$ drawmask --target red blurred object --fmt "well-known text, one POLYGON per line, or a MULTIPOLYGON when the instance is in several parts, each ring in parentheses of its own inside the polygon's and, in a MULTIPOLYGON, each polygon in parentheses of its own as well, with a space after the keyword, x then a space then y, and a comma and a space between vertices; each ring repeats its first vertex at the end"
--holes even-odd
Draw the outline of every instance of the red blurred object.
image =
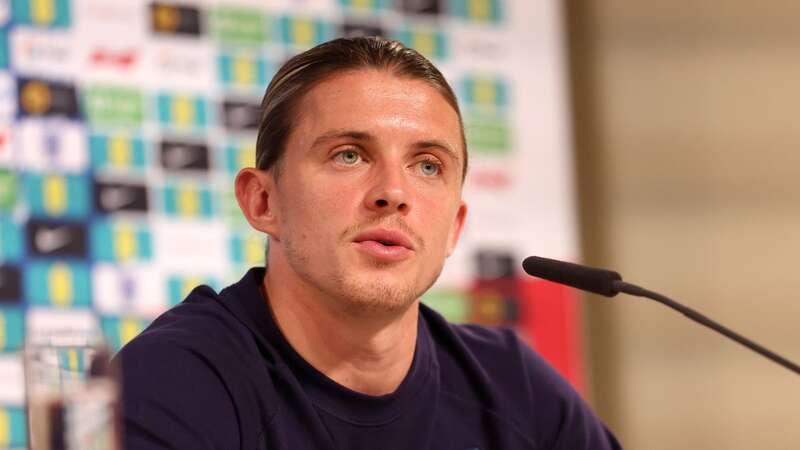
POLYGON ((528 339, 530 344, 574 386, 582 395, 586 396, 585 374, 583 364, 583 351, 581 343, 581 315, 576 292, 569 287, 525 276, 518 279, 519 291, 521 295, 519 328, 528 339))

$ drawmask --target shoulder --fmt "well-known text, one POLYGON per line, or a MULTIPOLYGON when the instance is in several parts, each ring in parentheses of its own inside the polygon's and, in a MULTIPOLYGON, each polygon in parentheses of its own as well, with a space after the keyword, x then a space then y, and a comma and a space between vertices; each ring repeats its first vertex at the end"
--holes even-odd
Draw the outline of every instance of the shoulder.
POLYGON ((185 300, 160 316, 140 334, 123 347, 116 356, 126 380, 135 385, 139 380, 130 377, 157 371, 169 381, 169 375, 177 376, 182 384, 187 385, 213 378, 220 382, 228 383, 236 381, 240 382, 252 377, 260 368, 263 373, 259 349, 252 332, 236 315, 229 311, 225 304, 228 299, 222 297, 208 286, 201 286, 194 289, 185 300))
POLYGON ((241 432, 257 433, 258 422, 264 421, 271 412, 262 410, 263 405, 269 405, 270 387, 267 371, 258 364, 258 350, 246 327, 227 311, 218 295, 210 287, 202 286, 192 291, 186 300, 160 316, 143 332, 122 348, 115 358, 120 366, 123 389, 126 442, 131 448, 157 448, 154 442, 166 442, 175 448, 237 448, 248 439, 241 432), (254 376, 260 379, 258 388, 254 376), (255 423, 245 423, 251 418, 255 423))
POLYGON ((199 286, 193 290, 184 301, 165 312, 156 319, 138 336, 125 347, 139 348, 151 343, 164 340, 168 340, 176 344, 182 343, 187 345, 200 346, 216 342, 226 342, 232 339, 239 339, 247 335, 247 329, 225 306, 223 298, 208 286, 199 286))
POLYGON ((425 308, 426 323, 430 323, 438 349, 445 349, 438 356, 443 371, 442 378, 449 377, 443 384, 463 394, 465 390, 479 391, 475 399, 516 425, 520 430, 524 430, 545 448, 562 449, 617 449, 619 445, 588 405, 568 382, 546 361, 527 344, 520 339, 515 331, 508 327, 489 327, 471 324, 457 325, 448 323, 440 315, 425 308), (460 383, 458 373, 468 373, 460 383))

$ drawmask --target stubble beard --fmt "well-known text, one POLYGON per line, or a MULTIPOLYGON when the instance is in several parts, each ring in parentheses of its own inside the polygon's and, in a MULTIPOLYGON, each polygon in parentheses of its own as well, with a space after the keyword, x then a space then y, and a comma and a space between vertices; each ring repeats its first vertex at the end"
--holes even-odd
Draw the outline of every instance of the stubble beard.
MULTIPOLYGON (((338 264, 334 267, 329 267, 327 271, 314 270, 310 255, 295 247, 291 238, 286 235, 282 242, 288 263, 298 276, 303 279, 330 300, 333 307, 350 316, 391 316, 403 313, 433 285, 440 275, 443 263, 433 276, 422 285, 416 285, 415 280, 386 279, 382 277, 368 279, 368 274, 358 276, 349 269, 338 264)), ((374 269, 390 271, 394 263, 372 262, 374 269)), ((387 272, 386 278, 391 277, 387 272)))
MULTIPOLYGON (((438 273, 428 282, 420 286, 416 285, 415 280, 402 280, 380 277, 369 280, 364 277, 349 276, 343 271, 337 271, 332 278, 333 285, 337 286, 337 291, 345 295, 340 297, 340 303, 349 314, 373 316, 378 315, 397 315, 403 313, 424 294, 438 277, 438 273)), ((375 268, 391 270, 391 264, 375 264, 375 268)), ((387 273, 386 277, 391 277, 387 273)))

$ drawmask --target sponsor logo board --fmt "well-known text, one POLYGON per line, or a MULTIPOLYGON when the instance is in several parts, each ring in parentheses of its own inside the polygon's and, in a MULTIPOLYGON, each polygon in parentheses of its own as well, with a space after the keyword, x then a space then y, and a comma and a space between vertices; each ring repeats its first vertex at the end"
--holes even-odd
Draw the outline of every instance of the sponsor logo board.
POLYGON ((27 242, 29 255, 37 257, 63 257, 86 258, 88 254, 88 243, 86 227, 83 223, 72 222, 45 221, 38 219, 31 219, 26 225, 27 242))
POLYGON ((127 264, 123 266, 105 263, 94 264, 92 276, 94 307, 103 315, 118 316, 122 315, 153 318, 164 311, 167 307, 166 297, 161 272, 149 264, 127 264))
POLYGON ((443 5, 444 1, 442 0, 400 0, 396 2, 398 10, 407 14, 414 14, 437 15, 443 13, 446 7, 443 5))
MULTIPOLYGON (((143 40, 137 40, 128 35, 110 40, 107 36, 118 32, 109 28, 104 34, 94 27, 91 31, 98 34, 76 34, 76 39, 82 42, 78 49, 79 54, 76 58, 80 65, 80 77, 83 91, 95 85, 102 86, 126 88, 130 89, 134 87, 140 88, 149 86, 153 75, 145 72, 146 68, 147 56, 154 45, 143 40)), ((129 26, 125 25, 126 32, 129 26)))
POLYGON ((283 43, 299 50, 306 49, 315 46, 333 38, 333 27, 327 22, 317 18, 302 16, 286 16, 281 17, 281 34, 283 43))
POLYGON ((501 0, 450 0, 453 15, 469 21, 497 24, 501 23, 503 19, 502 3, 501 0))
POLYGON ((0 446, 11 449, 16 448, 25 448, 27 444, 27 421, 24 408, 22 406, 0 405, 0 428, 5 431, 0 436, 0 446))
POLYGON ((158 258, 158 267, 165 273, 183 273, 188 266, 199 273, 224 273, 229 266, 228 236, 230 231, 227 224, 218 220, 192 220, 188 218, 177 219, 173 217, 165 217, 161 216, 151 219, 150 228, 153 238, 153 248, 157 250, 159 255, 169 255, 169 258, 158 258))
POLYGON ((231 143, 226 146, 221 153, 223 160, 220 167, 224 167, 228 175, 235 176, 242 168, 251 167, 255 167, 255 142, 249 141, 241 141, 243 142, 231 143))
POLYGON ((446 36, 435 28, 424 26, 414 26, 401 29, 394 32, 392 37, 406 45, 416 50, 428 58, 435 60, 443 60, 447 59, 449 53, 448 42, 446 36))
POLYGON ((276 34, 275 26, 272 18, 267 16, 264 11, 259 9, 234 6, 220 6, 214 8, 210 14, 211 30, 215 38, 223 44, 240 45, 259 45, 267 41, 270 36, 276 34))
POLYGON ((97 211, 104 213, 114 213, 123 211, 128 212, 137 212, 142 213, 147 212, 149 208, 148 195, 148 188, 144 183, 115 181, 109 181, 95 180, 93 187, 93 195, 94 205, 97 211))
POLYGON ((202 34, 201 19, 201 12, 199 8, 187 5, 177 5, 169 3, 159 2, 153 2, 150 6, 150 20, 151 30, 155 33, 167 35, 172 35, 194 37, 202 34))
POLYGON ((339 29, 339 34, 343 37, 379 36, 385 36, 385 29, 378 23, 369 23, 362 21, 358 21, 351 19, 346 19, 341 25, 339 29))
POLYGON ((174 306, 181 302, 189 295, 191 291, 202 285, 210 286, 215 289, 219 289, 219 280, 212 276, 197 274, 173 274, 167 276, 166 280, 167 284, 167 296, 170 306, 174 306))
POLYGON ((143 68, 145 76, 144 82, 148 85, 161 90, 170 89, 181 91, 207 92, 215 88, 214 59, 217 52, 204 42, 164 41, 166 42, 154 42, 148 45, 144 55, 143 68))
POLYGON ((9 50, 8 33, 7 29, 3 28, 4 29, 0 29, 0 69, 9 69, 9 50))
POLYGON ((509 97, 507 83, 500 78, 494 77, 469 76, 462 79, 459 84, 461 92, 461 98, 469 107, 478 108, 482 108, 490 111, 494 111, 498 109, 505 109, 508 105, 509 97))
POLYGON ((265 235, 259 232, 250 232, 246 233, 233 233, 230 238, 230 258, 233 263, 250 267, 253 266, 263 265, 265 258, 266 240, 265 235))
POLYGON ((74 30, 84 42, 97 42, 104 46, 111 45, 116 46, 123 38, 128 42, 142 44, 145 39, 150 37, 151 31, 148 23, 150 19, 150 11, 142 2, 134 1, 84 0, 80 0, 71 5, 76 17, 81 19, 74 30), (109 33, 113 33, 113 44, 109 38, 109 33), (119 31, 123 29, 126 30, 123 37, 119 31))
POLYGON ((4 129, 15 119, 17 111, 17 92, 15 79, 8 72, 0 72, 0 121, 3 125, 2 128, 4 129))
POLYGON ((22 120, 17 124, 17 128, 13 136, 13 145, 19 161, 20 167, 27 171, 40 172, 52 171, 59 172, 82 173, 88 166, 88 153, 86 147, 85 129, 81 124, 61 119, 46 119, 32 118, 22 120))
POLYGON ((138 50, 134 48, 126 48, 116 49, 105 47, 98 47, 90 52, 88 57, 90 65, 97 67, 114 67, 125 71, 129 70, 138 63, 140 56, 138 50))
POLYGON ((87 264, 74 262, 53 262, 36 260, 28 263, 24 271, 24 286, 26 297, 31 305, 61 308, 74 307, 89 307, 91 303, 90 274, 87 264))
POLYGON ((158 120, 163 126, 174 128, 179 130, 196 129, 201 129, 205 127, 208 122, 208 106, 206 100, 200 96, 188 94, 171 94, 163 93, 157 96, 158 120))
POLYGON ((264 90, 268 82, 268 77, 272 75, 271 70, 267 62, 266 58, 255 52, 249 51, 229 51, 220 54, 218 57, 218 66, 220 81, 226 86, 251 88, 256 89, 260 92, 264 90))
POLYGON ((14 70, 32 76, 56 76, 60 79, 73 79, 78 73, 79 63, 76 43, 71 31, 57 30, 40 30, 21 27, 15 27, 9 32, 8 39, 9 51, 14 70))
POLYGON ((151 259, 153 254, 151 234, 147 226, 141 222, 101 220, 95 220, 91 226, 91 242, 92 256, 95 261, 114 262, 146 261, 151 259))
POLYGON ((72 84, 33 78, 22 77, 17 80, 18 107, 21 115, 26 116, 58 116, 73 119, 79 119, 81 115, 75 87, 72 84))
POLYGON ((464 123, 465 133, 470 150, 474 150, 476 154, 492 156, 504 156, 511 153, 511 130, 506 118, 502 116, 498 116, 467 113, 464 118, 464 123))
POLYGON ((184 183, 182 184, 171 184, 164 187, 161 195, 163 211, 167 216, 177 217, 198 218, 204 218, 208 219, 212 217, 214 212, 213 192, 207 187, 203 185, 195 183, 184 183))
MULTIPOLYGON (((20 267, 7 264, 0 265, 0 305, 8 305, 17 304, 22 301, 22 279, 20 267)), ((18 243, 17 245, 21 247, 18 243)))
POLYGON ((256 100, 249 101, 232 99, 225 99, 222 104, 222 113, 224 126, 230 130, 239 131, 250 131, 254 132, 258 130, 261 112, 260 102, 256 100))
MULTIPOLYGON (((21 406, 25 404, 25 380, 22 354, 0 354, 0 405, 14 405, 21 406)), ((3 441, 7 440, 8 432, 8 428, 4 432, 0 432, 0 446, 4 446, 3 441), (5 435, 6 439, 1 438, 5 435)), ((0 406, 0 415, 2 415, 2 410, 3 406, 0 406)), ((4 426, 0 421, 0 427, 4 426)))
POLYGON ((139 334, 150 324, 150 320, 134 316, 103 316, 100 320, 100 325, 103 333, 112 351, 117 351, 139 334))
POLYGON ((0 26, 8 23, 10 16, 10 7, 9 0, 2 0, 0 3, 0 26))
POLYGON ((392 0, 339 0, 339 4, 343 7, 353 10, 356 12, 363 12, 367 11, 372 12, 377 12, 392 6, 392 0))
POLYGON ((209 148, 204 142, 198 142, 171 140, 165 140, 160 143, 161 157, 161 164, 164 169, 168 171, 201 170, 201 171, 209 171, 209 148))
POLYGON ((127 133, 117 133, 111 134, 93 133, 89 139, 89 146, 92 169, 99 170, 133 171, 142 172, 147 165, 144 142, 140 137, 131 135, 127 133))
POLYGON ((85 217, 89 211, 89 179, 84 176, 55 173, 24 173, 23 178, 23 189, 27 205, 32 215, 36 217, 44 216, 60 218, 78 218, 85 217))
POLYGON ((35 26, 39 27, 58 28, 67 28, 71 26, 70 0, 11 0, 12 8, 12 18, 15 23, 35 26))
POLYGON ((14 171, 4 169, 0 169, 0 212, 8 213, 13 209, 16 203, 17 195, 17 177, 14 171))
POLYGON ((65 308, 43 307, 33 305, 28 310, 25 316, 25 324, 26 336, 35 340, 39 339, 43 336, 49 336, 54 334, 65 333, 71 334, 76 333, 85 333, 88 335, 99 331, 98 323, 96 315, 93 311, 87 308, 65 308))
POLYGON ((91 125, 102 125, 135 127, 140 126, 144 118, 144 100, 141 90, 135 87, 111 85, 94 84, 83 90, 83 97, 87 118, 91 125))

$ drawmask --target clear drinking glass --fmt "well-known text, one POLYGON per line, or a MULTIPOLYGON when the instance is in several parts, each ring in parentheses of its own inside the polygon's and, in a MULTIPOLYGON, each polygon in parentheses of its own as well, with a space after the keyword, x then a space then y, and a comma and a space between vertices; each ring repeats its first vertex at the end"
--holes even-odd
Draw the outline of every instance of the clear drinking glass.
POLYGON ((26 343, 24 352, 29 445, 30 450, 120 450, 119 387, 115 374, 110 365, 110 353, 101 335, 97 333, 60 331, 31 337, 26 343))

